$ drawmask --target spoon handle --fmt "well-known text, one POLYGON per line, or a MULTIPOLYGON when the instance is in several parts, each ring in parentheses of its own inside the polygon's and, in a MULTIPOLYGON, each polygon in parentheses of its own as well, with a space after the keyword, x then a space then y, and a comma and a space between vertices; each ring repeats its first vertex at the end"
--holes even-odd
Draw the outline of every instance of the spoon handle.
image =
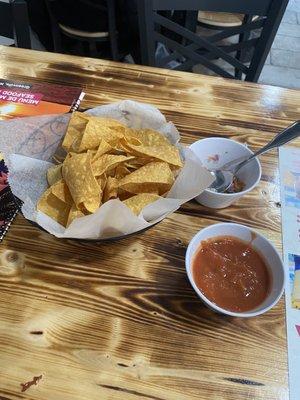
POLYGON ((235 173, 247 163, 252 159, 270 150, 271 149, 279 147, 283 145, 300 136, 300 121, 296 121, 296 122, 289 126, 285 129, 279 133, 266 145, 260 149, 252 155, 247 159, 236 166, 235 170, 234 174, 235 173))

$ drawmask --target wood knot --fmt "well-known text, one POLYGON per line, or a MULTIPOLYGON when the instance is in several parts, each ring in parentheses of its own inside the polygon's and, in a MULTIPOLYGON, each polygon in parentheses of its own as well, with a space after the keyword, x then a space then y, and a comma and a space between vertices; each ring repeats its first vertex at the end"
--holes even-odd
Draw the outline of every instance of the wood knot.
POLYGON ((22 383, 20 384, 21 388, 21 392, 25 392, 26 391, 33 385, 37 385, 40 380, 42 379, 42 375, 38 375, 40 376, 34 376, 33 379, 25 383, 22 383))
POLYGON ((14 251, 9 250, 5 250, 0 256, 0 270, 2 274, 9 275, 17 275, 21 273, 23 268, 24 268, 24 263, 25 257, 22 253, 14 251))
POLYGON ((13 251, 7 250, 3 252, 1 256, 1 261, 2 265, 18 265, 22 264, 23 266, 23 260, 24 258, 22 254, 15 251, 13 251))
POLYGON ((43 335, 44 332, 42 331, 37 330, 35 331, 30 331, 30 334, 37 335, 43 335))
POLYGON ((227 377, 229 378, 224 378, 224 380, 234 383, 242 384, 242 385, 259 386, 264 386, 264 384, 260 382, 253 381, 248 379, 239 378, 227 377))
POLYGON ((118 363, 116 364, 120 367, 124 367, 125 368, 129 367, 129 366, 123 363, 118 363))

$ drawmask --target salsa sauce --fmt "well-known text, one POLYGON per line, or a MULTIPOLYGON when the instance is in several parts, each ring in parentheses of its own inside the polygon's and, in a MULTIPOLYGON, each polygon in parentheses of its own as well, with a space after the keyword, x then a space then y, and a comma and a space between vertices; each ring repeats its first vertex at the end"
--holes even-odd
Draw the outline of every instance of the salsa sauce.
POLYGON ((258 251, 253 248, 250 242, 245 242, 235 237, 229 236, 218 236, 201 242, 200 246, 194 256, 192 264, 192 272, 195 283, 201 292, 211 301, 220 307, 230 311, 239 312, 244 312, 252 310, 261 304, 266 298, 269 293, 271 284, 271 277, 266 263, 258 251))
POLYGON ((244 182, 243 182, 238 178, 235 175, 231 184, 224 193, 236 193, 240 192, 244 190, 245 186, 244 182))

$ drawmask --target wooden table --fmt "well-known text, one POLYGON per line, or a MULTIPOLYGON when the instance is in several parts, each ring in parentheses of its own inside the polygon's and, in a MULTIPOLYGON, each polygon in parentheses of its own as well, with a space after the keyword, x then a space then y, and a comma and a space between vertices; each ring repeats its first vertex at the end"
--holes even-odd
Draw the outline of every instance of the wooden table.
MULTIPOLYGON (((229 208, 217 211, 207 209, 192 201, 158 225, 145 233, 118 242, 102 244, 60 240, 40 231, 19 216, 1 246, 1 251, 11 250, 24 257, 24 269, 8 270, 5 265, 0 267, 0 399, 75 400, 109 399, 194 400, 288 399, 287 364, 284 300, 263 316, 249 319, 227 318, 212 312, 200 302, 187 281, 184 262, 185 250, 190 239, 201 228, 220 221, 233 221, 249 225, 265 235, 281 250, 277 155, 272 153, 262 157, 263 169, 262 181, 256 189, 229 208), (22 393, 20 384, 42 375, 40 381, 22 393)), ((254 150, 265 143, 279 130, 300 117, 300 92, 274 87, 238 82, 211 77, 78 57, 0 47, 0 77, 18 80, 78 84, 84 88, 86 94, 82 109, 125 99, 132 99, 156 105, 181 131, 183 143, 189 144, 201 137, 226 136, 247 144, 254 150)))

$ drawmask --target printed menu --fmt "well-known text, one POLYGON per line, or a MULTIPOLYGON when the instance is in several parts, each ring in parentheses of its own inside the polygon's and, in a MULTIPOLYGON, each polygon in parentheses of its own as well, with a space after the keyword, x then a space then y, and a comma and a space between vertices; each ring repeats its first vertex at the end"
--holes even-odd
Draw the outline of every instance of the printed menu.
POLYGON ((289 147, 282 147, 279 151, 279 157, 281 192, 282 225, 283 247, 283 255, 286 272, 285 294, 286 298, 286 315, 288 346, 289 378, 290 394, 290 400, 300 400, 300 382, 299 378, 300 364, 300 149, 289 147))
MULTIPOLYGON (((52 114, 61 114, 76 110, 84 96, 84 93, 80 87, 39 82, 30 83, 28 82, 22 82, 0 79, 0 120, 7 120, 18 117, 34 116, 52 114)), ((9 174, 2 155, 0 154, 0 243, 20 209, 21 204, 20 200, 13 195, 9 186, 9 174)))
POLYGON ((0 80, 0 120, 9 119, 19 117, 52 114, 59 114, 73 111, 77 109, 84 95, 81 88, 72 86, 53 84, 41 82, 27 83, 29 82, 19 82, 1 79, 0 80))

